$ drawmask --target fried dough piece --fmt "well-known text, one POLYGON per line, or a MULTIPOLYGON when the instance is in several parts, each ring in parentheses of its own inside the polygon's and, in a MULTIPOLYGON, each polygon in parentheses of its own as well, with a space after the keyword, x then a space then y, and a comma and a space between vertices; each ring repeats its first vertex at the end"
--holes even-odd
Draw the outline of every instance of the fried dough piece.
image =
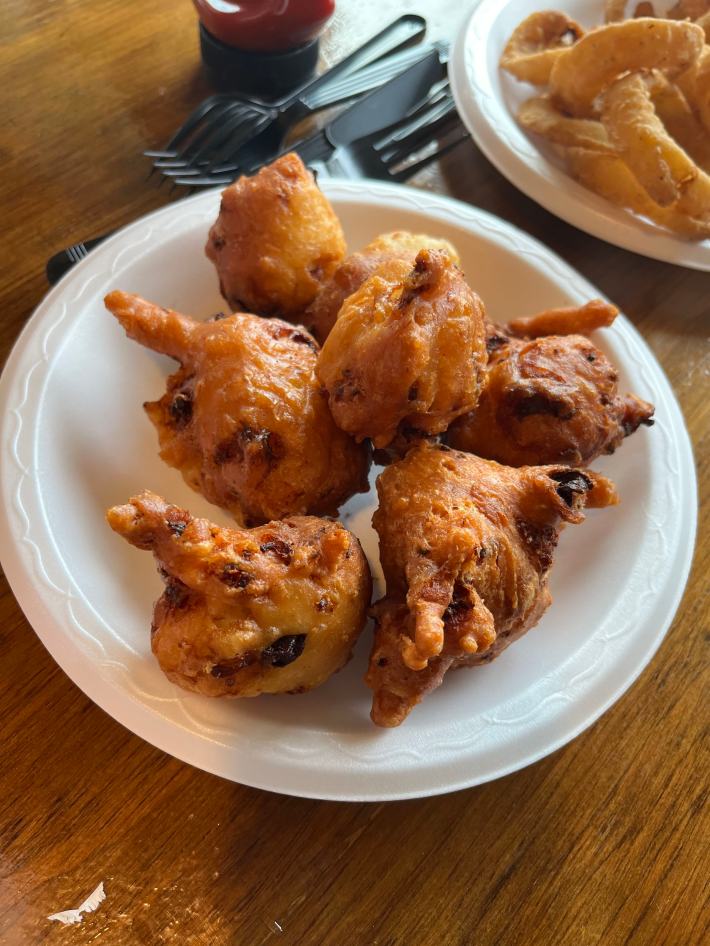
POLYGON ((380 556, 387 584, 387 595, 374 606, 376 628, 366 681, 373 692, 372 721, 381 726, 398 726, 425 694, 439 685, 449 668, 487 663, 538 622, 551 601, 547 580, 561 525, 583 521, 583 508, 613 505, 618 501, 612 483, 601 475, 557 466, 510 468, 444 447, 421 443, 409 452, 406 458, 387 467, 377 480, 379 506, 372 520, 380 540, 380 556))
POLYGON ((130 337, 153 350, 178 359, 182 367, 168 379, 166 394, 158 401, 143 405, 159 434, 161 458, 181 471, 187 483, 211 502, 227 509, 240 522, 255 524, 296 514, 333 514, 353 493, 366 490, 369 461, 367 447, 357 445, 334 424, 315 374, 318 346, 310 335, 284 322, 238 312, 219 321, 200 322, 119 291, 107 295, 105 302, 130 337))
POLYGON ((217 268, 221 292, 232 308, 301 322, 303 311, 315 297, 323 281, 328 279, 345 254, 345 241, 340 224, 329 202, 319 189, 311 173, 296 154, 290 152, 263 168, 253 177, 241 176, 223 192, 219 217, 210 231, 205 251, 217 268))
POLYGON ((338 523, 312 517, 296 517, 250 530, 223 529, 146 491, 123 505, 107 510, 109 526, 137 548, 153 551, 166 587, 155 605, 151 634, 151 647, 165 675, 178 686, 209 696, 248 697, 266 693, 301 693, 318 686, 348 661, 353 645, 364 625, 371 592, 370 570, 357 538, 338 523))
POLYGON ((654 406, 633 395, 619 396, 616 370, 603 353, 581 334, 562 334, 565 315, 571 331, 589 329, 602 322, 604 308, 616 314, 616 309, 596 299, 589 308, 552 310, 540 314, 538 326, 534 316, 514 323, 519 329, 527 324, 533 336, 546 326, 557 325, 559 334, 530 339, 514 338, 496 326, 488 326, 489 361, 485 383, 477 408, 457 420, 446 434, 446 441, 453 447, 513 466, 534 465, 555 463, 587 466, 598 456, 611 453, 642 424, 651 425, 654 406))
MULTIPOLYGON (((517 336, 521 336, 529 339, 549 335, 588 334, 596 329, 611 326, 619 311, 617 307, 601 299, 593 299, 581 306, 556 308, 545 310, 532 316, 520 317, 510 322, 504 331, 517 336)), ((489 328, 488 337, 489 343, 491 332, 489 328)))
POLYGON ((320 344, 324 343, 334 324, 345 299, 353 293, 384 263, 394 260, 405 260, 412 265, 418 252, 423 249, 441 250, 447 253, 458 266, 460 262, 456 249, 448 241, 405 231, 397 231, 379 236, 360 251, 346 257, 322 287, 304 315, 303 322, 320 344))
POLYGON ((418 253, 414 266, 404 260, 393 260, 384 264, 346 301, 319 357, 316 373, 328 392, 330 408, 336 423, 359 441, 371 438, 378 449, 390 445, 398 433, 410 428, 423 437, 443 431, 453 419, 476 405, 486 358, 483 305, 446 252, 425 249, 418 253))

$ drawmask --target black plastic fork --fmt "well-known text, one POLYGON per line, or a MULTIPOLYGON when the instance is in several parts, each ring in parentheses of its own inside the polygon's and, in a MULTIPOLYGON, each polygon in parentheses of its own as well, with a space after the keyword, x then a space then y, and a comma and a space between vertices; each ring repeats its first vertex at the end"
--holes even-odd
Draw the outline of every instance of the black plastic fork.
POLYGON ((405 68, 409 60, 406 53, 394 58, 393 53, 419 41, 426 31, 426 21, 421 17, 406 13, 340 62, 303 86, 286 99, 271 104, 252 99, 222 95, 211 96, 192 113, 164 149, 144 151, 145 156, 154 158, 154 167, 169 176, 230 159, 234 160, 242 147, 248 145, 251 161, 266 161, 277 153, 288 130, 305 117, 319 110, 346 100, 378 86, 405 68))
MULTIPOLYGON (((441 157, 470 136, 458 117, 448 81, 444 80, 436 85, 420 105, 394 124, 345 146, 334 148, 322 130, 290 148, 298 154, 305 163, 326 176, 339 176, 351 178, 369 177, 400 182, 407 180, 431 162, 441 157)), ((234 165, 224 165, 202 175, 175 179, 175 183, 195 188, 221 186, 231 183, 239 169, 234 165)))
MULTIPOLYGON (((180 179, 202 176, 207 173, 222 173, 223 169, 229 167, 236 173, 254 167, 275 156, 282 145, 284 134, 283 127, 277 122, 254 140, 245 144, 240 136, 232 136, 230 125, 226 126, 224 133, 210 136, 205 152, 201 149, 182 160, 156 162, 155 166, 165 177, 180 179)), ((316 99, 307 99, 313 111, 343 102, 380 87, 404 71, 435 48, 439 51, 441 60, 446 58, 446 46, 437 43, 430 45, 420 45, 397 54, 393 54, 323 90, 316 99)), ((214 110, 205 121, 217 125, 228 107, 216 105, 214 110)))

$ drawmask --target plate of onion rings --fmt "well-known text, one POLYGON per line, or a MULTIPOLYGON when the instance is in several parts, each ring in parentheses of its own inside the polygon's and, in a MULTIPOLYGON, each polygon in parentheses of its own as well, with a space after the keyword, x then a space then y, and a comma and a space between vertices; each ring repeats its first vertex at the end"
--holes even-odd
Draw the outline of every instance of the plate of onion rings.
POLYGON ((458 35, 448 70, 458 110, 480 149, 517 188, 561 219, 607 242, 645 256, 699 270, 710 270, 710 4, 707 0, 656 0, 655 4, 605 0, 565 0, 556 11, 542 11, 538 0, 481 0, 458 35))

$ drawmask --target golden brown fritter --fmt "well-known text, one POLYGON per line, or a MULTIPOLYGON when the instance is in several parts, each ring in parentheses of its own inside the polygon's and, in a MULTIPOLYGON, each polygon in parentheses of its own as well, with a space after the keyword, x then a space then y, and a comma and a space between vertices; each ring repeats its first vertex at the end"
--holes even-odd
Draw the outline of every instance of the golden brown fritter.
POLYGON ((267 693, 300 693, 318 686, 348 661, 354 643, 363 628, 371 592, 370 570, 358 540, 339 523, 312 517, 296 517, 250 530, 223 529, 146 491, 106 513, 110 527, 138 548, 153 551, 166 587, 155 605, 151 634, 152 650, 169 679, 183 688, 211 696, 247 697, 267 693))
POLYGON ((345 299, 357 290, 382 264, 395 259, 401 259, 413 264, 417 254, 421 249, 438 249, 447 253, 458 266, 460 262, 456 249, 447 241, 405 231, 398 231, 379 236, 362 250, 347 257, 342 261, 328 280, 324 283, 303 317, 303 322, 320 344, 324 343, 334 324, 345 299))
POLYGON ((367 490, 368 448, 356 445, 333 421, 315 373, 318 346, 310 335, 282 321, 237 313, 220 320, 202 323, 120 291, 107 295, 106 304, 133 340, 178 360, 182 367, 168 379, 167 392, 160 400, 143 405, 159 433, 161 458, 181 471, 190 486, 216 504, 230 511, 239 522, 254 524, 295 514, 333 514, 354 493, 367 490))
POLYGON ((330 409, 337 424, 360 441, 370 437, 377 448, 387 447, 399 433, 413 431, 420 436, 434 435, 445 429, 455 417, 472 409, 477 400, 486 359, 483 305, 446 252, 425 250, 418 253, 413 267, 404 260, 391 260, 383 265, 347 300, 319 356, 316 373, 328 392, 330 409))
MULTIPOLYGON (((551 335, 525 340, 509 336, 505 330, 489 325, 488 334, 489 362, 482 391, 476 410, 459 418, 448 431, 445 439, 453 447, 513 466, 555 463, 586 466, 599 455, 613 453, 623 440, 642 424, 651 425, 654 406, 632 395, 619 396, 617 371, 602 352, 584 335, 551 335)), ((617 312, 610 306, 611 317, 604 321, 603 303, 591 303, 581 309, 553 310, 511 324, 534 335, 554 327, 560 332, 567 327, 588 331, 600 324, 609 324, 617 312)))
POLYGON ((423 444, 414 447, 404 459, 387 467, 377 480, 379 506, 372 520, 380 540, 380 554, 388 594, 374 606, 376 629, 366 682, 374 692, 372 718, 380 726, 397 726, 426 694, 440 684, 447 669, 487 662, 538 622, 551 601, 547 580, 562 523, 583 521, 583 507, 603 507, 618 502, 612 483, 598 474, 556 466, 511 468, 439 445, 423 444))
POLYGON ((263 168, 253 177, 241 176, 223 192, 219 215, 210 232, 205 251, 217 268, 222 294, 233 308, 268 316, 275 315, 290 321, 301 322, 303 311, 313 300, 323 281, 328 279, 345 254, 346 245, 341 226, 329 202, 316 185, 313 175, 295 153, 289 153, 263 168))

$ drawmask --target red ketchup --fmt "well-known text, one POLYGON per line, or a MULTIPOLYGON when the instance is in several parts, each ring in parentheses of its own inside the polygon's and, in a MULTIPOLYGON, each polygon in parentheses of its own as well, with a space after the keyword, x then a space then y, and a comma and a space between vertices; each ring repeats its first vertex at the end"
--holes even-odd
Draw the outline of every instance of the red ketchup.
POLYGON ((334 11, 335 0, 237 0, 193 0, 203 26, 213 37, 230 46, 249 52, 279 52, 301 46, 315 39, 334 11))

